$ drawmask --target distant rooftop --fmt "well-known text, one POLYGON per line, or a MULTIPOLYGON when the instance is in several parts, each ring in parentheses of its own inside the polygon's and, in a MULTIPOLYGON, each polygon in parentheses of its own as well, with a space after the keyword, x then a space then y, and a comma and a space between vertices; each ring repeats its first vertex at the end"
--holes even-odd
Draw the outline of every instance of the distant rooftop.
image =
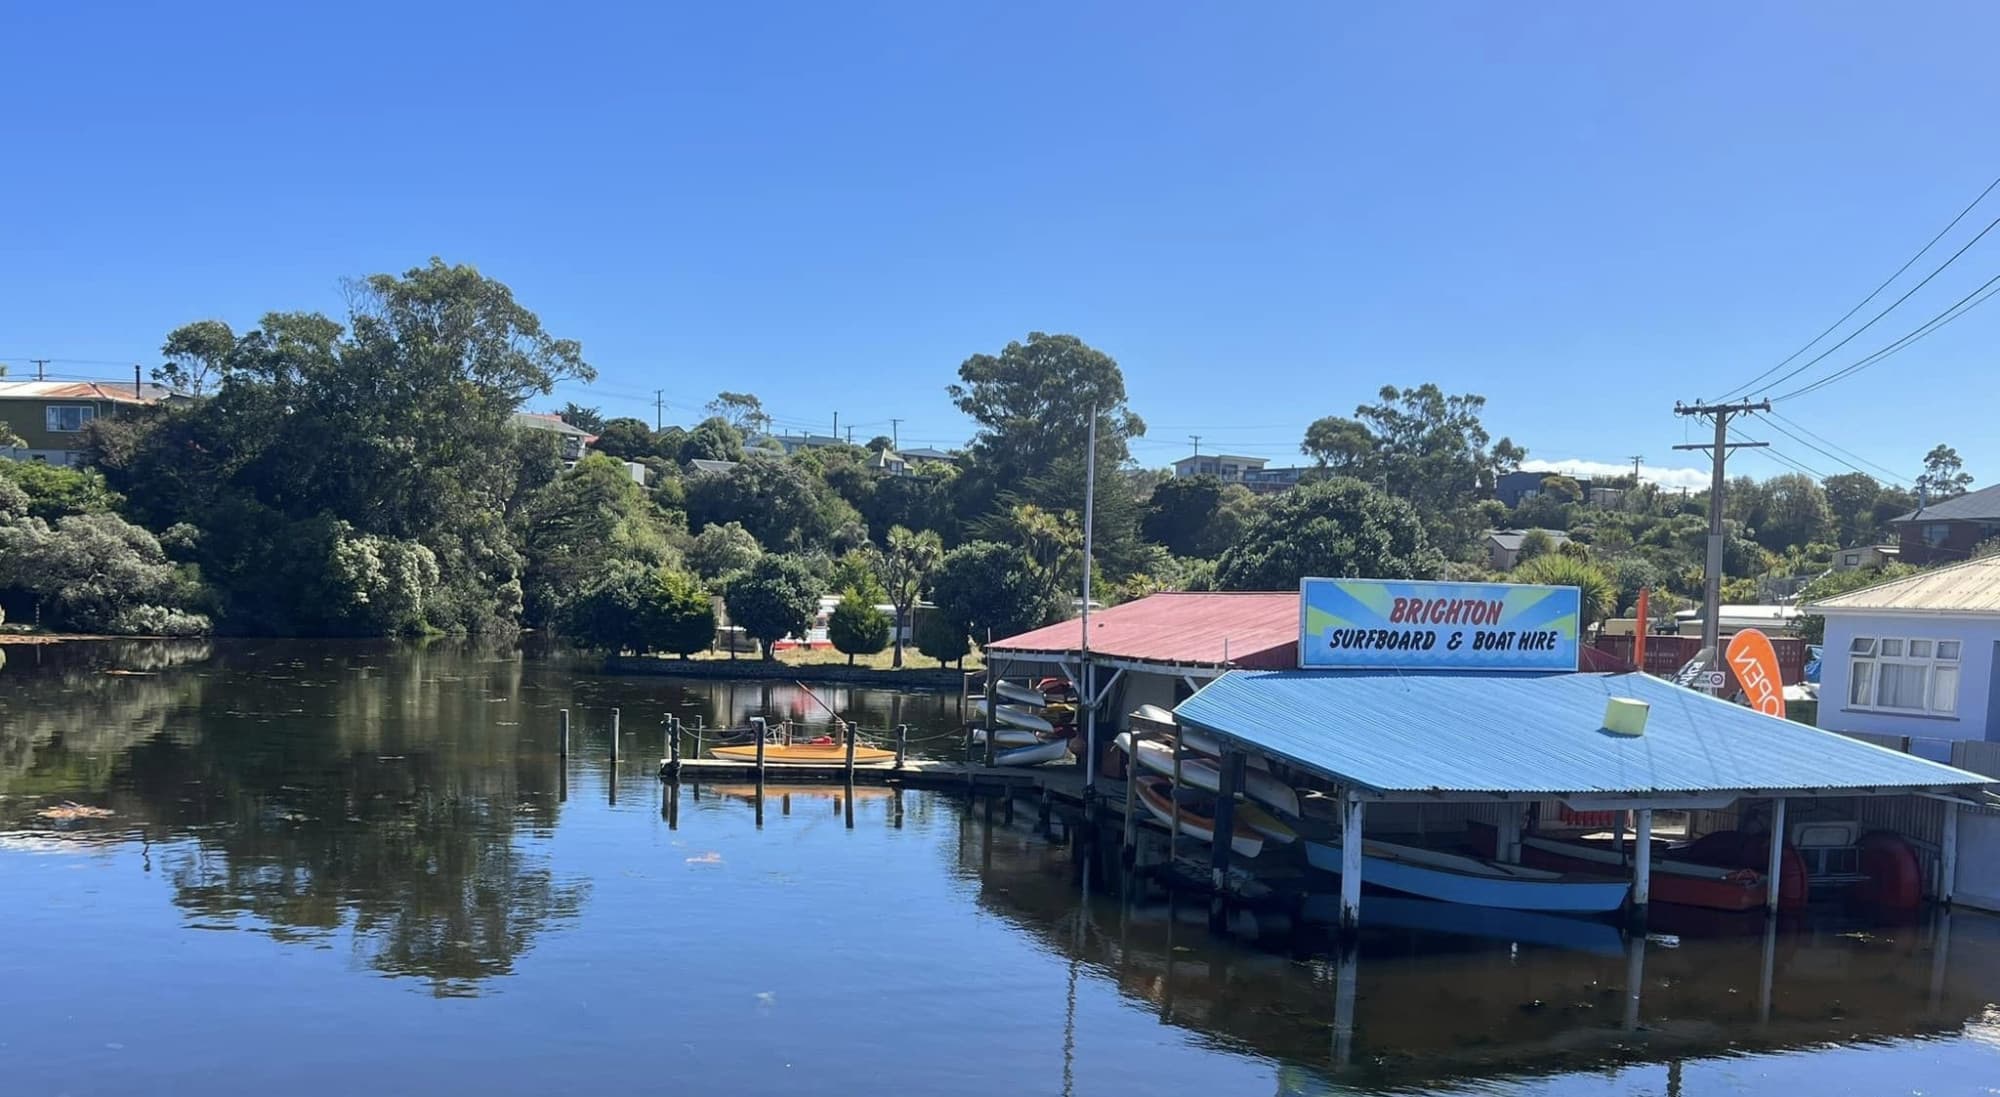
POLYGON ((53 399, 98 400, 131 404, 149 404, 177 395, 170 387, 148 382, 140 385, 136 394, 134 384, 108 381, 16 381, 0 380, 0 399, 27 399, 44 400, 53 399))
POLYGON ((1837 595, 1812 604, 1809 609, 1822 613, 1882 611, 1941 614, 2000 614, 2000 555, 1993 555, 1931 570, 1837 595))
POLYGON ((724 460, 694 459, 689 462, 693 472, 698 475, 717 474, 728 474, 738 467, 738 462, 724 460))
MULTIPOLYGON (((1287 592, 1162 592, 1095 612, 1090 617, 1090 646, 1093 656, 1172 667, 1286 667, 1296 665, 1300 617, 1299 593, 1287 592)), ((1066 656, 1080 651, 1082 630, 1080 617, 995 642, 990 648, 989 659, 1030 656, 1066 656)))
POLYGON ((1485 533, 1487 537, 1498 544, 1505 551, 1518 551, 1527 535, 1532 532, 1540 532, 1546 535, 1553 544, 1562 544, 1570 539, 1565 531, 1541 529, 1543 530, 1490 530, 1485 533))
POLYGON ((591 433, 566 422, 554 413, 518 412, 513 416, 514 425, 523 428, 549 431, 555 433, 587 438, 594 437, 591 433))
POLYGON ((1931 503, 1907 514, 1891 520, 1895 523, 1959 521, 1987 521, 2000 520, 2000 484, 1931 503))
POLYGON ((959 454, 953 452, 924 447, 913 447, 900 450, 900 455, 907 461, 931 461, 956 462, 959 458, 959 454))

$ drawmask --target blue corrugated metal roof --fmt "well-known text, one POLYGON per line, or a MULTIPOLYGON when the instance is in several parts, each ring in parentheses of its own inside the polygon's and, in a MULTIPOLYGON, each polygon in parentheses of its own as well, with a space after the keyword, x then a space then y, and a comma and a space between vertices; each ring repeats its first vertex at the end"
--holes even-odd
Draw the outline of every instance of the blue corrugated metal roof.
POLYGON ((1643 674, 1474 675, 1312 671, 1233 671, 1209 684, 1174 710, 1182 722, 1332 779, 1382 792, 1432 792, 1640 795, 1728 791, 1898 790, 1986 784, 1988 778, 1756 712, 1643 674), (1634 697, 1651 705, 1644 735, 1626 738, 1601 730, 1608 697, 1634 697))

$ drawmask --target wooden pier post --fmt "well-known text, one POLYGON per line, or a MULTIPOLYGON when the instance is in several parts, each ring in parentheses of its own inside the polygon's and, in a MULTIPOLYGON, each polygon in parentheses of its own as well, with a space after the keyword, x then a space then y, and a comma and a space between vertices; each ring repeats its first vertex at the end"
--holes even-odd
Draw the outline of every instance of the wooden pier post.
POLYGON ((850 791, 850 802, 854 779, 857 733, 858 729, 855 724, 849 722, 846 726, 846 735, 844 765, 844 773, 845 781, 850 791))
POLYGON ((1121 848, 1121 861, 1128 870, 1136 867, 1137 860, 1136 807, 1136 789, 1138 780, 1140 747, 1146 735, 1135 722, 1128 732, 1130 748, 1127 752, 1124 768, 1126 790, 1121 848))
POLYGON ((559 710, 558 723, 558 757, 567 758, 570 752, 570 736, 571 718, 569 709, 565 708, 559 710))
POLYGON ((895 758, 893 768, 899 770, 904 769, 907 753, 909 727, 908 723, 901 723, 896 726, 895 739, 895 758))
POLYGON ((610 760, 615 763, 618 759, 619 741, 621 730, 621 713, 619 708, 614 707, 611 711, 610 720, 610 760))
POLYGON ((671 776, 678 778, 682 768, 682 731, 680 719, 676 716, 669 716, 667 729, 669 740, 669 763, 671 776))
POLYGON ((1346 800, 1341 838, 1342 844, 1342 860, 1339 929, 1342 936, 1351 937, 1358 931, 1360 892, 1361 894, 1365 803, 1356 791, 1349 789, 1345 794, 1346 800))
POLYGON ((991 769, 995 764, 995 721, 998 704, 998 696, 996 690, 999 679, 993 668, 989 668, 986 683, 986 698, 984 704, 985 715, 984 719, 986 735, 984 758, 984 764, 991 769))
POLYGON ((1182 821, 1180 792, 1182 785, 1182 736, 1177 723, 1172 741, 1173 753, 1173 762, 1171 782, 1171 818, 1168 868, 1172 871, 1178 860, 1178 845, 1182 821))
POLYGON ((1224 894, 1233 850, 1234 809, 1236 796, 1244 781, 1245 757, 1241 751, 1225 750, 1222 760, 1219 788, 1216 798, 1213 837, 1211 844, 1211 885, 1218 896, 1224 894))
POLYGON ((756 738, 755 763, 755 778, 759 803, 759 816, 761 822, 761 803, 764 789, 766 773, 766 730, 758 727, 756 738))
POLYGON ((1773 800, 1767 874, 1767 914, 1774 917, 1779 909, 1782 887, 1783 850, 1785 838, 1786 800, 1781 797, 1773 800))
POLYGON ((680 787, 677 781, 667 783, 665 787, 665 817, 670 831, 677 830, 678 826, 680 787))
POLYGON ((1643 934, 1649 906, 1653 823, 1653 812, 1650 808, 1636 811, 1636 819, 1631 896, 1630 922, 1635 933, 1643 934))

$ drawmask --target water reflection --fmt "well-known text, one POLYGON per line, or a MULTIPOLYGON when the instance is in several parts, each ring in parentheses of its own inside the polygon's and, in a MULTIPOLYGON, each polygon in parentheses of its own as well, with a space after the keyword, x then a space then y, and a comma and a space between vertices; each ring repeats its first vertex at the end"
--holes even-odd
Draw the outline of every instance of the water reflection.
MULTIPOLYGON (((61 936, 61 920, 94 901, 64 894, 60 873, 0 893, 0 920, 30 914, 69 951, 0 950, 0 1010, 24 979, 61 994, 89 948, 127 956, 173 935, 124 944, 164 910, 180 941, 271 936, 292 956, 351 951, 355 968, 405 981, 401 999, 478 996, 481 1054, 500 1057, 483 1070, 459 1058, 446 1087, 510 1093, 562 1089, 561 1079, 511 1077, 506 1042, 531 1046, 555 1003, 602 1002, 604 1010, 563 1030, 567 1041, 634 1020, 622 1047, 651 1046, 661 1030, 715 1031, 712 1044, 674 1043, 676 1056, 726 1046, 689 1084, 731 1092, 772 1077, 734 1074, 773 1055, 854 1056, 852 1074, 828 1073, 823 1092, 851 1092, 870 1079, 930 1093, 963 1073, 969 1047, 991 1052, 989 1085, 958 1092, 1140 1092, 1189 1071, 1214 1070, 1222 1092, 1387 1092, 1632 1071, 1625 1093, 1655 1093, 1722 1057, 1885 1044, 1860 1086, 1950 1092, 1958 1078, 1933 1064, 1947 1036, 1985 1055, 2000 986, 2000 934, 1993 919, 1960 915, 1903 927, 1821 926, 1766 933, 1763 918, 1686 926, 1678 949, 1630 941, 1609 925, 1368 898, 1359 947, 1334 951, 1319 905, 1227 913, 1214 936, 1210 910, 1120 877, 1115 853, 1073 820, 1033 801, 831 786, 663 785, 652 777, 666 714, 718 727, 754 715, 826 719, 813 695, 873 728, 908 720, 928 735, 952 735, 957 697, 598 677, 585 664, 492 647, 224 643, 89 646, 15 657, 0 674, 0 875, 23 872, 27 851, 84 852, 144 881, 96 932, 61 936), (758 1029, 730 1006, 776 988, 781 995, 829 995, 798 1027, 758 1029), (491 1036, 483 1026, 507 1021, 505 987, 533 987, 523 1035, 491 1036), (833 1024, 864 1005, 896 1017, 889 1034, 833 1024), (623 710, 620 765, 607 760, 610 708, 623 710), (573 753, 558 757, 555 714, 573 712, 573 753), (716 945, 739 931, 761 947, 732 953, 716 945), (110 812, 48 813, 69 803, 110 812)), ((300 983, 350 1025, 427 1024, 448 1014, 400 1011, 338 971, 300 983)), ((259 970, 210 983, 204 1009, 224 1013, 261 983, 259 970)), ((609 1083, 658 1082, 644 1055, 589 1063, 609 1083)), ((407 1071, 435 1056, 423 1045, 383 1055, 407 1071)), ((29 1062, 62 1077, 63 1062, 29 1062)))
POLYGON ((1489 926, 1461 908, 1392 899, 1364 904, 1362 936, 1353 950, 1333 950, 1324 926, 1290 912, 1234 911, 1227 919, 1229 940, 1211 935, 1209 906, 1124 882, 1130 900, 1107 894, 1078 906, 1079 884, 1089 873, 1118 863, 1088 842, 1047 841, 1034 825, 983 808, 966 812, 958 846, 960 868, 979 881, 982 906, 1094 969, 1170 1024, 1190 1030, 1215 1046, 1273 1057, 1287 1066, 1285 1092, 1330 1092, 1336 1084, 1370 1091, 1622 1068, 1692 1058, 1955 1034, 1986 1017, 2000 989, 2000 926, 1983 916, 1940 914, 1917 925, 1885 928, 1842 926, 1777 928, 1757 919, 1752 934, 1681 940, 1677 948, 1631 939, 1596 923, 1577 923, 1573 941, 1522 941, 1512 920, 1489 926), (1976 937, 1972 955, 1952 952, 1953 935, 1976 937))

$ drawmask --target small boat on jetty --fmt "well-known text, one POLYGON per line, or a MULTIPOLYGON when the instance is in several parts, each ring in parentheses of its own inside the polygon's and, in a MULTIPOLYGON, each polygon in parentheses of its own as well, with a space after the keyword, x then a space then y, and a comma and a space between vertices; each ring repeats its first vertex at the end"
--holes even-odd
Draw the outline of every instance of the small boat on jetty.
MULTIPOLYGON (((767 766, 798 765, 843 766, 847 757, 847 745, 828 737, 821 737, 810 741, 790 744, 764 743, 764 761, 767 766)), ((749 744, 713 747, 709 752, 712 757, 755 765, 758 755, 758 746, 754 742, 749 744)), ((854 748, 855 765, 877 765, 892 762, 896 756, 893 750, 856 744, 854 748)))
MULTIPOLYGON (((993 729, 991 736, 996 748, 1008 748, 1032 745, 1043 741, 1042 737, 1031 731, 1023 729, 1001 727, 993 729)), ((974 728, 971 734, 974 745, 982 746, 987 742, 988 734, 985 728, 974 728)))
POLYGON ((1001 680, 994 683, 993 693, 1006 702, 1038 709, 1050 703, 1050 699, 1039 690, 1001 680))
POLYGON ((1019 745, 1003 749, 997 749, 993 759, 996 766, 1030 766, 1039 765, 1068 757, 1070 741, 1066 736, 1047 739, 1038 739, 1027 745, 1019 745))
MULTIPOLYGON (((1518 910, 1571 913, 1603 913, 1618 910, 1628 897, 1629 884, 1613 877, 1572 875, 1523 865, 1513 865, 1446 852, 1376 841, 1363 841, 1362 878, 1365 884, 1396 892, 1455 903, 1518 910)), ((1312 841, 1306 844, 1307 860, 1314 868, 1339 876, 1344 850, 1341 843, 1312 841)))
POLYGON ((1020 706, 1008 704, 996 704, 989 698, 983 703, 982 711, 989 714, 995 722, 1013 728, 1041 734, 1053 733, 1057 725, 1047 717, 1020 706))
MULTIPOLYGON (((1214 841, 1214 797, 1198 790, 1183 787, 1179 795, 1180 833, 1205 843, 1214 841)), ((1153 776, 1134 777, 1136 797, 1158 821, 1169 828, 1174 827, 1175 797, 1171 782, 1165 778, 1153 776)), ((1240 811, 1231 835, 1231 848, 1237 855, 1254 859, 1262 852, 1265 839, 1242 818, 1240 811)))

